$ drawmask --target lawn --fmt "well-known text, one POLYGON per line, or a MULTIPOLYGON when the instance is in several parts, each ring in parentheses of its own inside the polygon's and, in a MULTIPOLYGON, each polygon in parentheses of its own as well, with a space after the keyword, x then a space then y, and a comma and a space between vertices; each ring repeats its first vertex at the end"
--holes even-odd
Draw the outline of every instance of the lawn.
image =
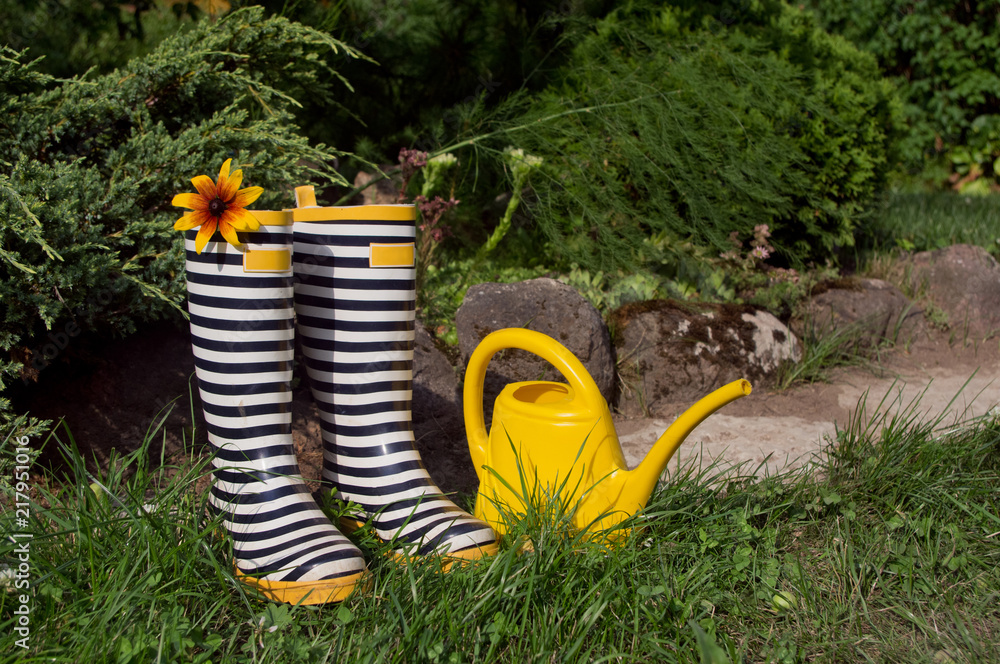
POLYGON ((899 248, 911 251, 933 250, 960 243, 980 245, 995 256, 1000 255, 1000 202, 996 195, 984 196, 961 195, 949 192, 929 193, 893 193, 888 195, 877 215, 877 229, 870 241, 879 249, 883 251, 899 248))
MULTIPOLYGON (((36 592, 30 603, 30 632, 23 652, 11 619, 3 623, 0 651, 32 661, 142 662, 165 661, 431 661, 656 661, 675 662, 1000 661, 1000 420, 992 418, 942 430, 939 422, 918 420, 913 406, 866 423, 862 415, 838 432, 825 464, 761 480, 748 467, 673 468, 671 481, 658 486, 641 521, 621 546, 610 550, 574 537, 559 521, 534 523, 509 536, 497 557, 443 575, 433 563, 402 565, 391 561, 373 537, 359 536, 374 580, 370 590, 339 605, 293 607, 261 601, 233 579, 225 545, 194 484, 208 472, 205 459, 195 458, 181 468, 148 463, 158 433, 154 428, 141 449, 99 477, 88 475, 66 432, 48 444, 65 446, 70 477, 42 474, 31 479, 30 573, 36 592)), ((8 578, 8 591, 0 595, 0 614, 11 616, 19 597, 8 578)), ((0 518, 5 533, 22 531, 8 510, 0 518)), ((16 557, 9 539, 0 554, 7 561, 16 557)))

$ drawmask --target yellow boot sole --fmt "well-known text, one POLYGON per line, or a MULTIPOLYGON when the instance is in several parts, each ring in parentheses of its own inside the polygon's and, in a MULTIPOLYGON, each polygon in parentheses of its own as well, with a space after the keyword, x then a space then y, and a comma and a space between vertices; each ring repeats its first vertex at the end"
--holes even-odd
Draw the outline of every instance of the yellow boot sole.
MULTIPOLYGON (((395 561, 405 563, 411 560, 422 561, 437 558, 441 560, 441 570, 448 573, 455 564, 464 564, 496 555, 499 550, 499 544, 495 542, 482 546, 469 548, 458 552, 450 553, 423 555, 414 555, 398 552, 392 552, 388 554, 395 561)), ((362 521, 348 517, 340 517, 339 522, 339 528, 346 534, 352 533, 366 526, 362 521)), ((387 543, 373 532, 374 537, 383 543, 387 543)))
POLYGON ((356 591, 365 592, 371 588, 371 577, 367 570, 352 575, 339 578, 315 581, 295 582, 269 581, 248 576, 237 570, 236 575, 241 582, 256 589, 268 598, 274 601, 292 604, 313 605, 341 602, 356 591))

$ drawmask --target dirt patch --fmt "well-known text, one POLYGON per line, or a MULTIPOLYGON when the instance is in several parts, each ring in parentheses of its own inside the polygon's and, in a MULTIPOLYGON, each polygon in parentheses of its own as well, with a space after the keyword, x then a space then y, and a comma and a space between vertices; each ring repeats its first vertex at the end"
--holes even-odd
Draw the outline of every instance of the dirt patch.
MULTIPOLYGON (((923 421, 940 418, 941 427, 982 415, 1000 404, 1000 346, 996 339, 978 344, 955 345, 942 333, 934 333, 906 348, 883 353, 877 366, 844 368, 831 372, 831 382, 797 386, 784 391, 755 390, 751 395, 727 405, 692 431, 671 462, 671 466, 689 461, 704 463, 717 459, 728 462, 747 462, 747 469, 762 475, 796 467, 819 458, 823 450, 856 416, 866 423, 877 421, 876 414, 885 411, 904 412, 908 410, 923 421)), ((663 431, 692 404, 673 404, 672 415, 661 418, 619 418, 616 425, 627 461, 632 468, 640 462, 663 431)))

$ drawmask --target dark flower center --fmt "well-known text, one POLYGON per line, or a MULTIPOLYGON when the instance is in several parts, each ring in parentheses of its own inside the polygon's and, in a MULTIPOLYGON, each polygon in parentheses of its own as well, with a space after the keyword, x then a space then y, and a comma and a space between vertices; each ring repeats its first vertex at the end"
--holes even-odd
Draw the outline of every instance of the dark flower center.
POLYGON ((217 217, 221 217, 224 212, 228 209, 227 203, 216 197, 208 204, 208 210, 211 215, 217 217))

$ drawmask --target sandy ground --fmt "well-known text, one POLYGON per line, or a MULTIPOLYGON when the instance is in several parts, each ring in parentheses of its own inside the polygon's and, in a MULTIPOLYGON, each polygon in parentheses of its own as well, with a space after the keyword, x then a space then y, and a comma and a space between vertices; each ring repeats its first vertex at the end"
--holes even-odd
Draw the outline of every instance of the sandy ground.
MULTIPOLYGON (((773 473, 819 459, 828 443, 857 416, 867 425, 879 426, 878 412, 910 412, 924 421, 940 418, 941 428, 984 415, 1000 404, 1000 354, 997 339, 959 349, 942 338, 922 340, 907 351, 896 351, 884 358, 882 366, 873 370, 854 368, 839 370, 832 375, 832 382, 804 385, 781 392, 758 390, 743 399, 730 403, 699 425, 680 447, 668 467, 687 462, 702 463, 717 459, 727 462, 747 462, 742 472, 773 473)), ((639 464, 661 434, 689 404, 681 404, 669 417, 622 420, 615 424, 629 467, 639 464)))

